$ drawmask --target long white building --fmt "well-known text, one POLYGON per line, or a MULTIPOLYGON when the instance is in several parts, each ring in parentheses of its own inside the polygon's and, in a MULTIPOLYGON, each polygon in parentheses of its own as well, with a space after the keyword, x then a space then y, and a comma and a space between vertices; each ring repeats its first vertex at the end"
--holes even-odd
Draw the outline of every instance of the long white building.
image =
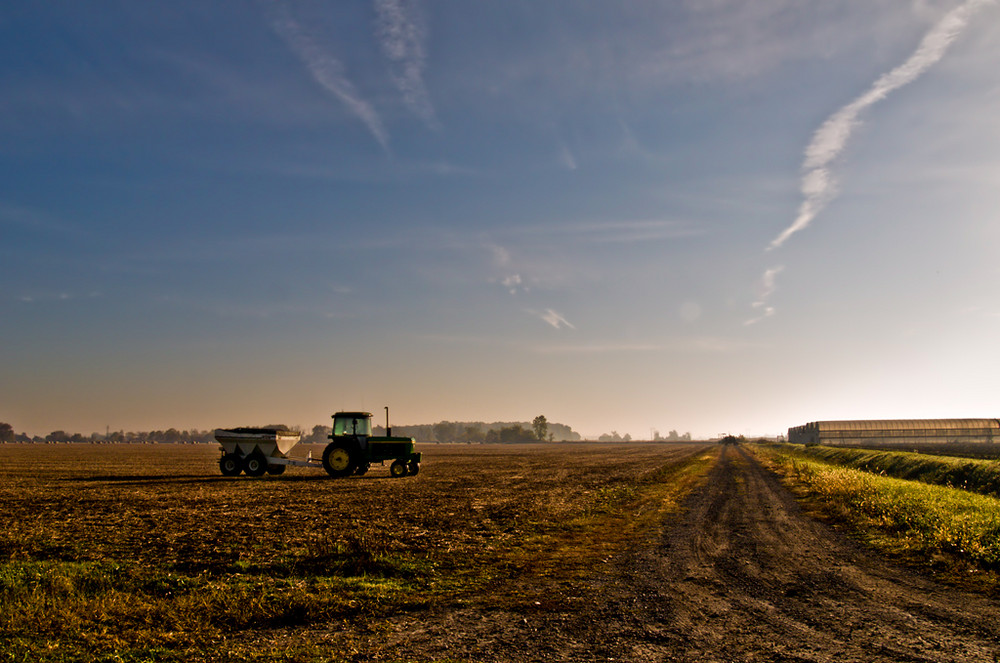
POLYGON ((805 444, 855 445, 905 443, 1000 442, 1000 419, 919 419, 915 420, 872 420, 818 421, 788 428, 788 441, 792 443, 805 444))

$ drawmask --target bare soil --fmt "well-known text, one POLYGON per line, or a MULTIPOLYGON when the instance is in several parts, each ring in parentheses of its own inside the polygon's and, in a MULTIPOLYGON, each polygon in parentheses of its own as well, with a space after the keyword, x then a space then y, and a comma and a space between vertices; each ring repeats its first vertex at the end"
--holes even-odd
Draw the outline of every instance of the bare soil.
POLYGON ((607 661, 1000 661, 1000 599, 943 583, 929 573, 888 562, 805 512, 774 475, 741 448, 725 448, 715 460, 697 460, 711 445, 539 445, 520 447, 437 447, 426 449, 426 467, 416 476, 391 480, 383 467, 364 477, 336 480, 295 467, 282 476, 253 479, 219 477, 215 448, 167 446, 132 448, 4 446, 0 451, 0 568, 40 559, 55 564, 110 560, 126 569, 142 611, 105 605, 105 616, 91 621, 73 605, 103 606, 107 597, 56 588, 22 608, 0 605, 0 649, 17 644, 26 660, 88 660, 91 645, 112 661, 123 648, 172 660, 607 661), (254 599, 252 616, 222 600, 231 590, 254 599), (348 573, 341 599, 329 596, 330 575, 348 573), (192 583, 192 589, 149 589, 173 578, 192 583), (360 571, 335 566, 355 551, 360 571), (171 624, 143 618, 143 614, 171 617, 171 624))
POLYGON ((777 478, 740 447, 724 450, 704 485, 691 494, 680 513, 670 516, 607 562, 606 568, 583 581, 558 584, 535 577, 511 578, 505 591, 528 595, 534 589, 541 599, 519 608, 454 605, 395 618, 392 632, 370 651, 392 651, 417 660, 537 661, 542 660, 587 661, 993 661, 1000 660, 1000 603, 994 598, 941 583, 927 574, 885 562, 835 530, 807 516, 777 478))

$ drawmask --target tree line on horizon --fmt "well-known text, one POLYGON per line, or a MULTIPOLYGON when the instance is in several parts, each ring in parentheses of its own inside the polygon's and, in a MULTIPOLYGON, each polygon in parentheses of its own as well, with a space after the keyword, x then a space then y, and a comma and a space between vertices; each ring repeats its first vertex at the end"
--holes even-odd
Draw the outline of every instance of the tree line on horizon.
MULTIPOLYGON (((572 441, 580 441, 584 438, 567 425, 548 421, 542 414, 530 422, 462 422, 442 421, 432 424, 392 426, 392 435, 412 437, 419 443, 464 443, 473 444, 572 441)), ((102 444, 106 443, 133 444, 157 443, 172 444, 215 444, 214 430, 176 429, 145 431, 116 431, 86 435, 57 430, 43 436, 30 436, 24 433, 16 433, 11 423, 0 422, 0 443, 83 443, 102 444)), ((283 428, 299 432, 303 443, 324 444, 331 432, 331 426, 316 425, 307 433, 299 427, 269 424, 269 428, 283 428)), ((672 430, 664 437, 657 431, 653 431, 652 441, 691 441, 691 433, 679 434, 676 430, 672 430)), ((628 434, 622 435, 614 431, 597 437, 600 442, 630 442, 633 438, 628 434)), ((374 435, 385 435, 385 427, 378 425, 373 428, 374 435)))

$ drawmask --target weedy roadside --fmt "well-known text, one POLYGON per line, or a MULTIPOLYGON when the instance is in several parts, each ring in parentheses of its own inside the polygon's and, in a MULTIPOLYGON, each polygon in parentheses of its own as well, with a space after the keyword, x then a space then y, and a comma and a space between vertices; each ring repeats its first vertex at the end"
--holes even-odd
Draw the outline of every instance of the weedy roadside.
POLYGON ((782 477, 785 483, 803 502, 813 514, 849 529, 855 537, 872 547, 905 562, 929 569, 951 580, 967 584, 971 575, 980 589, 996 591, 999 586, 997 574, 1000 569, 1000 499, 956 488, 897 478, 837 464, 833 458, 858 459, 861 455, 832 455, 822 459, 814 457, 808 452, 771 445, 754 445, 751 450, 782 477))

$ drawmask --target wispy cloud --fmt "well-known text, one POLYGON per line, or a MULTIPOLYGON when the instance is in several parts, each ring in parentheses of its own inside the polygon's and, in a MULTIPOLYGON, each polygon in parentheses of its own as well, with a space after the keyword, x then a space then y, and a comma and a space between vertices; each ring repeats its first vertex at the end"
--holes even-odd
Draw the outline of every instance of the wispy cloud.
POLYGON ((944 56, 948 48, 967 26, 972 15, 982 7, 993 3, 993 0, 968 0, 942 18, 924 37, 916 51, 901 65, 880 77, 865 93, 830 116, 815 133, 805 152, 801 190, 803 199, 795 220, 772 241, 768 248, 773 249, 780 247, 795 233, 806 228, 837 194, 836 181, 831 170, 832 164, 842 153, 855 128, 860 124, 859 117, 867 108, 884 99, 892 92, 916 80, 944 56))
POLYGON ((564 355, 571 354, 593 355, 619 353, 648 353, 653 352, 723 354, 735 352, 756 346, 755 344, 742 340, 708 336, 680 337, 654 343, 635 342, 584 344, 568 344, 537 346, 533 350, 540 354, 564 355))
POLYGON ((544 321, 556 329, 566 327, 571 329, 575 329, 575 326, 568 321, 563 315, 550 308, 541 313, 531 311, 544 321))
POLYGON ((377 15, 377 37, 384 55, 390 60, 392 80, 402 95, 405 103, 415 114, 431 126, 437 127, 436 115, 424 82, 424 72, 426 65, 425 44, 427 33, 416 0, 375 0, 375 8, 377 15))
POLYGON ((564 143, 560 146, 558 158, 560 164, 569 170, 574 171, 578 169, 577 161, 569 146, 564 143))
POLYGON ((485 248, 490 252, 494 267, 503 272, 504 276, 494 277, 489 279, 491 283, 498 283, 504 287, 512 295, 516 295, 520 292, 527 292, 529 288, 525 283, 520 273, 512 270, 512 258, 509 250, 499 245, 491 243, 486 243, 485 248))
POLYGON ((663 346, 655 344, 629 343, 618 344, 610 343, 606 344, 574 345, 542 346, 534 348, 535 352, 542 354, 579 354, 590 355, 614 353, 639 352, 654 352, 664 350, 663 346))
POLYGON ((373 106, 363 99, 352 82, 347 76, 344 65, 327 51, 319 41, 294 19, 287 6, 279 2, 271 5, 271 24, 276 33, 280 36, 305 65, 314 79, 325 89, 336 97, 357 117, 364 123, 370 132, 383 148, 388 152, 389 136, 373 106))
POLYGON ((536 236, 555 236, 562 242, 571 241, 586 244, 624 244, 674 240, 702 235, 706 232, 704 228, 700 228, 689 222, 670 219, 634 219, 531 226, 510 229, 511 233, 536 236))
POLYGON ((67 223, 43 210, 16 205, 0 201, 0 225, 9 224, 13 226, 29 230, 69 236, 77 236, 83 234, 82 229, 67 223))
MULTIPOLYGON (((768 251, 779 248, 794 234, 806 228, 837 195, 838 189, 832 166, 842 154, 854 130, 860 125, 862 113, 894 91, 916 80, 944 57, 948 49, 967 26, 974 13, 983 7, 994 3, 994 0, 968 0, 949 12, 926 33, 918 47, 905 62, 879 77, 866 92, 829 116, 814 134, 804 153, 800 190, 803 198, 796 217, 767 247, 768 251)), ((743 325, 752 325, 775 314, 775 308, 768 303, 776 287, 776 277, 782 270, 781 266, 767 269, 762 277, 759 296, 752 305, 759 313, 746 321, 743 325)))
POLYGON ((758 311, 758 314, 754 317, 745 321, 743 324, 747 326, 755 324, 768 317, 774 315, 775 311, 774 307, 768 304, 770 298, 776 290, 776 280, 778 275, 783 271, 784 267, 779 265, 779 266, 768 268, 762 276, 758 285, 758 296, 757 300, 753 302, 752 307, 758 311))
POLYGON ((81 294, 64 291, 58 292, 51 292, 21 295, 17 298, 21 303, 30 304, 41 302, 54 301, 65 302, 77 300, 97 299, 103 297, 103 293, 99 291, 91 291, 85 294, 81 294))
POLYGON ((501 279, 501 284, 506 288, 507 288, 511 295, 515 295, 521 288, 528 289, 522 285, 522 277, 518 274, 512 274, 501 279))

